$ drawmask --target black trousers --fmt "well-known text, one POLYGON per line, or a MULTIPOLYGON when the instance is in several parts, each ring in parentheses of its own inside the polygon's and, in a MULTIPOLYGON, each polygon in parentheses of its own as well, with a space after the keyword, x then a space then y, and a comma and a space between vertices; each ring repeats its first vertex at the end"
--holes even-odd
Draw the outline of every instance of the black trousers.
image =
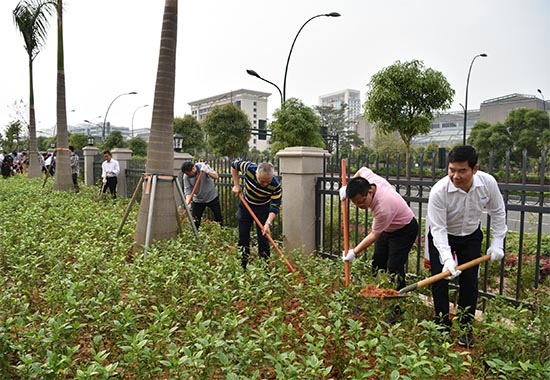
MULTIPOLYGON (((242 254, 242 265, 245 270, 246 268, 250 254, 250 233, 253 225, 256 225, 256 229, 258 244, 258 253, 261 258, 267 259, 270 255, 270 249, 268 239, 262 235, 262 229, 258 227, 253 218, 242 202, 239 202, 238 213, 238 247, 242 254)), ((261 223, 264 224, 269 215, 270 205, 255 206, 248 204, 261 223)))
POLYGON ((206 203, 200 203, 192 202, 192 214, 197 230, 199 229, 203 213, 207 207, 212 211, 214 215, 214 219, 217 223, 222 224, 223 220, 221 209, 219 201, 219 197, 214 198, 216 199, 206 203))
POLYGON ((115 198, 117 197, 116 192, 117 182, 118 184, 117 177, 115 176, 113 177, 107 177, 107 181, 105 185, 104 187, 103 185, 103 193, 106 193, 107 189, 109 189, 111 195, 115 198))
MULTIPOLYGON (((458 278, 459 288, 458 308, 457 312, 462 326, 467 326, 471 324, 474 318, 478 297, 478 281, 479 265, 478 265, 462 272, 458 278)), ((459 265, 475 259, 481 256, 481 246, 483 238, 483 233, 479 227, 475 232, 470 235, 464 236, 458 236, 448 235, 448 239, 451 251, 456 253, 457 260, 459 265)), ((431 287, 434 303, 436 318, 445 324, 449 324, 449 307, 448 280, 442 280, 435 283, 431 287)), ((429 252, 432 276, 441 272, 443 267, 440 261, 439 256, 439 252, 434 244, 432 235, 429 232, 428 236, 429 252)))
POLYGON ((418 223, 414 216, 410 223, 396 231, 390 232, 383 232, 374 244, 374 252, 372 261, 373 271, 377 272, 381 270, 387 271, 393 279, 396 289, 400 289, 405 287, 405 267, 409 253, 418 235, 418 223))

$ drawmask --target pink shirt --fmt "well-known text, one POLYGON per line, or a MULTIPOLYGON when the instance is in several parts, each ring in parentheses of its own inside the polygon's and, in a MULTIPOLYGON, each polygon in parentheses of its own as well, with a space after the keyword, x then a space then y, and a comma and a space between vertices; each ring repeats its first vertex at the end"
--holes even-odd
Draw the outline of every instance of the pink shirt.
POLYGON ((409 224, 414 217, 414 214, 405 201, 390 183, 385 179, 366 167, 362 167, 357 173, 364 178, 370 183, 376 185, 376 190, 371 204, 369 208, 373 215, 374 220, 372 226, 373 233, 391 232, 395 231, 409 224))

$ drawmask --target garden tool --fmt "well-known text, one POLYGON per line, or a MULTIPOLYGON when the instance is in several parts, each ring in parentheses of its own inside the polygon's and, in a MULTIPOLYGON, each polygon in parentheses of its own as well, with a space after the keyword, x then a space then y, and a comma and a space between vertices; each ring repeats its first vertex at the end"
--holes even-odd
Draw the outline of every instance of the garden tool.
MULTIPOLYGON (((269 233, 267 233, 266 236, 267 238, 273 246, 284 261, 288 268, 291 273, 294 273, 295 271, 290 262, 286 259, 284 255, 275 242, 269 233)), ((242 194, 243 193, 239 193, 239 196, 242 202, 256 222, 259 227, 259 228, 263 228, 263 225, 254 213, 250 207, 242 194)))
MULTIPOLYGON (((403 295, 403 294, 434 283, 443 279, 451 275, 450 270, 445 271, 405 287, 399 290, 399 294, 403 295)), ((487 261, 491 259, 491 254, 487 254, 478 258, 457 266, 456 269, 457 270, 463 271, 487 261)))
MULTIPOLYGON (((348 208, 348 201, 346 197, 342 202, 343 227, 344 231, 344 242, 343 240, 344 250, 345 254, 347 254, 349 247, 349 231, 348 208)), ((341 162, 342 182, 342 186, 347 186, 347 178, 346 160, 342 158, 341 162)), ((344 261, 345 277, 345 284, 347 287, 350 283, 350 261, 344 261)))
MULTIPOLYGON (((187 203, 188 206, 191 205, 193 197, 197 189, 200 182, 201 178, 203 174, 203 171, 200 171, 199 175, 197 179, 190 195, 190 199, 189 203, 187 203)), ((181 211, 182 215, 181 223, 183 223, 185 219, 186 209, 185 209, 181 211)))

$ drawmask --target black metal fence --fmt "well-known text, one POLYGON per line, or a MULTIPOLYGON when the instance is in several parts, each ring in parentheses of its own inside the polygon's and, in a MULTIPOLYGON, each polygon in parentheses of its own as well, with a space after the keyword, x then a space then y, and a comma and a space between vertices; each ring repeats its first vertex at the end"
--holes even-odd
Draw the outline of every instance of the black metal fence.
MULTIPOLYGON (((506 205, 508 230, 505 249, 506 257, 499 267, 485 264, 482 270, 481 294, 490 297, 498 295, 512 302, 518 302, 523 299, 527 290, 538 289, 540 285, 550 274, 550 168, 546 161, 547 151, 544 150, 538 166, 538 174, 528 175, 527 165, 528 157, 524 151, 520 173, 513 170, 508 155, 505 168, 497 173, 492 170, 492 161, 489 157, 489 167, 481 169, 492 174, 497 178, 506 205), (493 280, 498 277, 498 284, 493 280)), ((424 222, 430 188, 446 174, 445 165, 437 165, 436 151, 427 160, 421 157, 415 162, 411 157, 403 161, 399 155, 394 157, 373 155, 349 158, 346 162, 348 168, 347 179, 362 166, 368 167, 388 180, 404 198, 414 212, 419 222, 419 233, 414 249, 409 258, 408 273, 414 277, 425 277, 428 273, 424 266, 424 222), (431 164, 425 166, 426 160, 431 164)), ((316 200, 316 242, 318 252, 325 256, 339 258, 343 249, 343 239, 342 208, 338 192, 342 182, 340 168, 341 161, 336 157, 326 160, 326 173, 317 181, 316 200)), ((370 216, 367 210, 360 210, 350 204, 349 237, 351 247, 356 245, 367 235, 370 216)), ((483 223, 485 247, 489 242, 490 216, 485 215, 483 223)), ((369 253, 362 256, 368 259, 373 253, 369 253)))

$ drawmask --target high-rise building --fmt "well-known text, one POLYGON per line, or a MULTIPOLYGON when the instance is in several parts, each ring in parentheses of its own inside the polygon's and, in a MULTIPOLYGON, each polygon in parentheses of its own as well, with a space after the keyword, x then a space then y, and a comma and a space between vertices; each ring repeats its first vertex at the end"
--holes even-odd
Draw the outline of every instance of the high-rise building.
POLYGON ((320 96, 319 97, 319 105, 323 106, 339 108, 344 104, 348 105, 347 106, 346 113, 346 118, 353 123, 361 118, 361 110, 360 91, 356 90, 347 89, 320 96))
POLYGON ((240 89, 194 101, 188 103, 191 107, 191 115, 201 122, 214 106, 222 105, 232 103, 244 112, 248 116, 252 126, 252 135, 249 144, 249 148, 263 151, 270 148, 270 140, 266 128, 267 118, 267 101, 271 93, 262 92, 244 89, 240 89))

